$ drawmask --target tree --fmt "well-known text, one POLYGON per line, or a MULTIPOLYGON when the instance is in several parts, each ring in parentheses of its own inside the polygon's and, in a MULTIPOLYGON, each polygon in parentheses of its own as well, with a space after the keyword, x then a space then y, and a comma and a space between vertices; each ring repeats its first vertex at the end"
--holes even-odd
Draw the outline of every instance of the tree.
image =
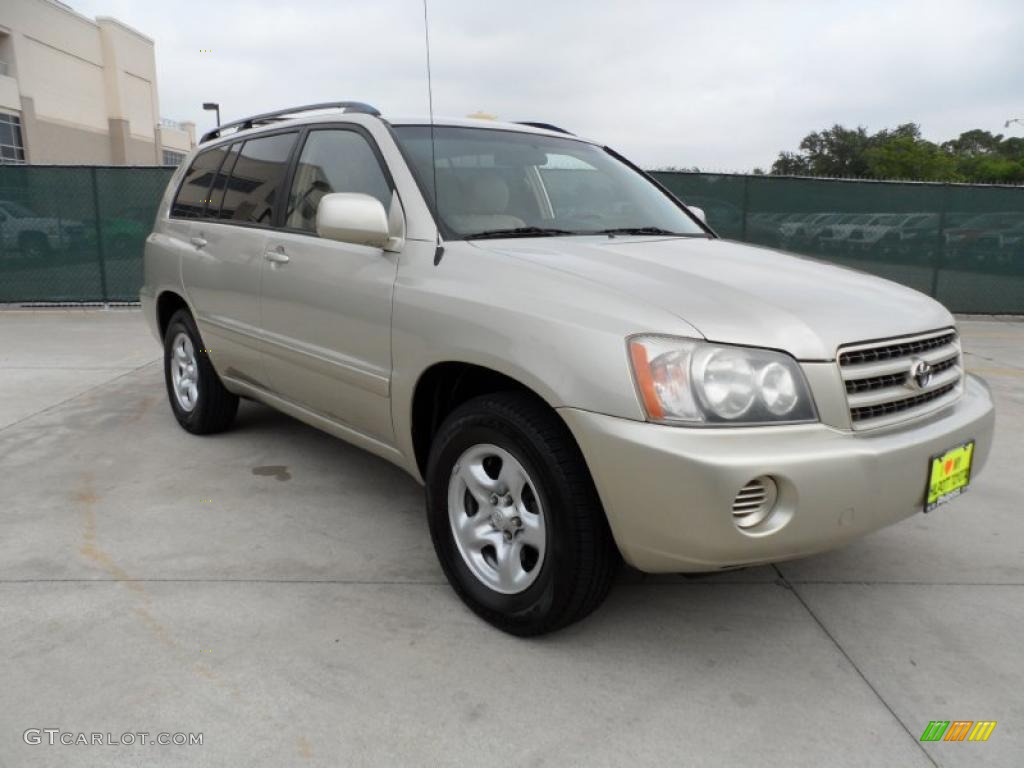
POLYGON ((973 157, 988 154, 999 154, 1003 138, 1001 134, 995 135, 985 130, 975 129, 963 133, 956 139, 943 142, 942 147, 953 155, 964 157, 973 157))
POLYGON ((796 153, 786 152, 781 152, 778 158, 771 167, 770 173, 777 175, 811 175, 813 173, 809 159, 796 153))
POLYGON ((809 134, 800 142, 799 152, 781 152, 769 171, 777 175, 846 176, 880 179, 895 178, 936 181, 960 181, 1024 183, 1024 138, 1009 138, 980 129, 966 131, 958 137, 939 144, 924 139, 917 123, 907 123, 871 134, 863 126, 852 130, 839 125, 809 134))
POLYGON ((837 124, 828 129, 809 133, 799 144, 800 154, 782 152, 772 167, 772 174, 789 173, 820 176, 865 176, 868 171, 864 153, 870 145, 871 140, 865 128, 848 129, 837 124))
POLYGON ((951 181, 960 180, 955 158, 935 144, 919 138, 915 139, 909 136, 900 136, 878 142, 865 152, 870 178, 892 178, 934 181, 951 181))

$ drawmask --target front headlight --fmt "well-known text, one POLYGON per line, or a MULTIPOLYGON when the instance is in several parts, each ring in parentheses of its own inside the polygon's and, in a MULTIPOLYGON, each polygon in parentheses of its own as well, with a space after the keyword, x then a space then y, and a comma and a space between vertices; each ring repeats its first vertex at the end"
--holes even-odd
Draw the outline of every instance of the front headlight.
POLYGON ((786 354, 772 350, 722 345, 682 338, 658 336, 637 336, 628 341, 635 382, 649 420, 664 423, 703 425, 744 425, 817 421, 817 416, 808 385, 797 362, 786 354))

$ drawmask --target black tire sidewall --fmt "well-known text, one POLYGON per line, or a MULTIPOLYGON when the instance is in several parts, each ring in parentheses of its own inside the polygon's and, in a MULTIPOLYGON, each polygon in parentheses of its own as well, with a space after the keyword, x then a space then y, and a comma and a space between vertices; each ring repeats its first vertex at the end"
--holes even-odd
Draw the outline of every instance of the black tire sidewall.
POLYGON ((430 532, 441 565, 453 587, 474 611, 493 622, 528 625, 545 619, 564 598, 562 585, 567 583, 566 574, 574 569, 572 546, 568 546, 573 533, 567 526, 568 516, 559 513, 565 506, 568 489, 550 469, 551 457, 545 455, 544 447, 518 425, 496 413, 456 412, 438 435, 428 468, 427 479, 427 507, 430 532), (507 451, 521 463, 531 479, 543 511, 547 539, 540 573, 532 585, 522 592, 510 595, 497 592, 486 586, 473 575, 458 549, 450 523, 448 505, 448 487, 454 464, 467 449, 477 444, 493 444, 507 451))
POLYGON ((168 324, 164 339, 164 371, 166 388, 171 408, 177 421, 187 430, 195 432, 203 422, 203 412, 208 406, 210 387, 219 383, 208 357, 205 353, 201 338, 193 320, 189 314, 180 310, 172 318, 168 324), (198 372, 198 400, 192 411, 186 411, 180 406, 174 393, 171 370, 171 360, 173 353, 172 342, 180 332, 185 332, 189 337, 195 353, 198 372))

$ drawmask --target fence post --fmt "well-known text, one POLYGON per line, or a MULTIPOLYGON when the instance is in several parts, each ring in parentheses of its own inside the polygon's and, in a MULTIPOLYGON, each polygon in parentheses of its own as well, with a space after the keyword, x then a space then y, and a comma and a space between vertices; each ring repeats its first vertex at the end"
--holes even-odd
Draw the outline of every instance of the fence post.
POLYGON ((104 304, 109 303, 107 283, 105 269, 105 257, 100 212, 99 198, 96 167, 92 166, 90 169, 91 174, 92 190, 94 201, 94 214, 97 256, 101 288, 102 298, 104 304))
POLYGON ((749 200, 749 188, 750 176, 745 174, 743 185, 742 207, 741 234, 740 241, 747 242, 747 224, 749 200))
POLYGON ((948 182, 943 184, 940 206, 937 236, 937 245, 933 263, 933 271, 930 294, 932 298, 938 298, 938 292, 939 274, 945 254, 945 234, 949 196, 951 187, 948 182))

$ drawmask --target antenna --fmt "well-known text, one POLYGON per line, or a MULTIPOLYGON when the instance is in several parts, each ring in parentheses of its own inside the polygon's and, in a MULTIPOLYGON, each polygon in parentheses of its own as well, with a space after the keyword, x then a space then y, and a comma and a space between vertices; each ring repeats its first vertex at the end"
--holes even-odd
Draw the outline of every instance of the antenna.
POLYGON ((436 247, 434 257, 434 265, 438 266, 444 254, 444 249, 440 237, 440 212, 437 181, 436 152, 432 90, 432 83, 427 0, 423 0, 424 28, 426 55, 428 98, 431 150, 431 165, 434 206, 436 238, 436 247))

